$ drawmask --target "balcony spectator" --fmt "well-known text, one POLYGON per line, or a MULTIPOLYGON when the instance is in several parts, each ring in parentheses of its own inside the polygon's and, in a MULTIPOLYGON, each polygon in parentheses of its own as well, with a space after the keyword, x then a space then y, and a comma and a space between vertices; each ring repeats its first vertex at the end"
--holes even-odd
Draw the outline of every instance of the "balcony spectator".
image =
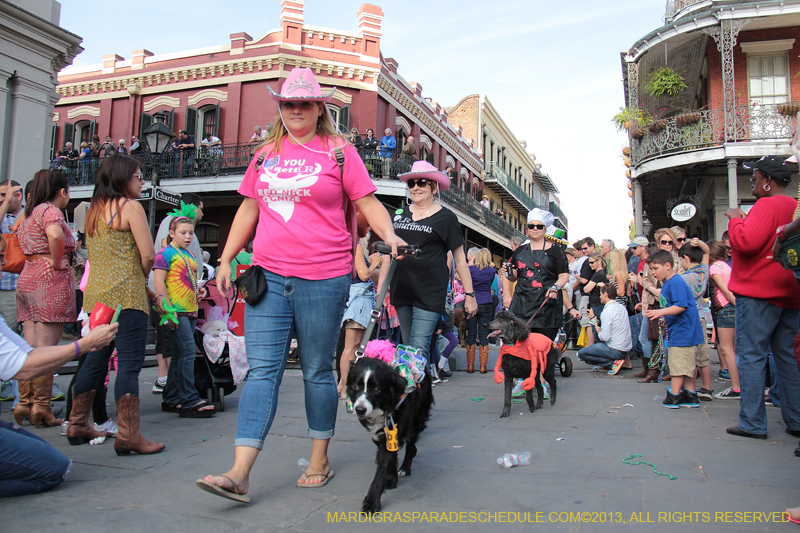
POLYGON ((260 144, 264 141, 266 137, 260 126, 256 126, 254 129, 254 133, 249 142, 252 144, 260 144))
POLYGON ((358 132, 357 128, 352 128, 350 134, 349 140, 352 145, 358 149, 363 148, 364 143, 361 137, 358 132))
POLYGON ((56 151, 55 156, 51 163, 50 168, 52 170, 61 170, 62 165, 65 159, 64 159, 62 151, 56 151))
MULTIPOLYGON (((490 201, 488 195, 483 195, 481 203, 482 206, 488 209, 490 208, 490 201)), ((499 210, 500 210, 499 206, 495 212, 496 214, 498 209, 499 210)))
POLYGON ((371 129, 367 129, 366 136, 363 140, 363 145, 366 150, 377 150, 379 143, 378 139, 374 137, 374 131, 371 129))
POLYGON ((193 135, 189 135, 185 129, 181 129, 179 133, 178 145, 177 145, 180 150, 182 158, 182 175, 189 174, 192 172, 195 158, 195 139, 193 135))
POLYGON ((413 136, 408 136, 407 140, 402 149, 402 153, 403 153, 415 159, 417 155, 417 149, 415 145, 413 136))
POLYGON ((129 150, 130 155, 133 156, 141 153, 144 148, 144 145, 140 143, 137 136, 132 136, 131 141, 131 146, 129 150))
POLYGON ((79 154, 77 150, 73 149, 73 144, 70 142, 65 142, 65 148, 63 154, 65 160, 76 160, 79 158, 79 154))
POLYGON ((80 145, 81 149, 79 159, 79 167, 81 183, 88 183, 89 179, 92 156, 92 152, 89 143, 84 141, 80 145))
POLYGON ((118 147, 117 152, 122 155, 128 155, 128 151, 125 147, 125 140, 121 138, 118 142, 118 147))
POLYGON ((117 146, 114 144, 109 135, 107 135, 104 142, 101 146, 101 149, 103 152, 104 157, 108 157, 117 154, 118 152, 117 146))
POLYGON ((89 143, 89 147, 92 153, 92 158, 99 158, 102 147, 99 136, 97 135, 93 135, 89 143))
POLYGON ((209 169, 213 175, 219 174, 220 163, 222 158, 223 152, 221 140, 210 132, 208 132, 200 144, 207 150, 211 168, 209 169))
POLYGON ((386 128, 384 132, 385 134, 380 140, 380 149, 381 157, 386 158, 391 158, 394 154, 397 145, 396 140, 392 133, 391 129, 386 128))
POLYGON ((504 219, 505 215, 505 211, 501 208, 499 207, 495 210, 494 214, 498 217, 502 219, 504 219))

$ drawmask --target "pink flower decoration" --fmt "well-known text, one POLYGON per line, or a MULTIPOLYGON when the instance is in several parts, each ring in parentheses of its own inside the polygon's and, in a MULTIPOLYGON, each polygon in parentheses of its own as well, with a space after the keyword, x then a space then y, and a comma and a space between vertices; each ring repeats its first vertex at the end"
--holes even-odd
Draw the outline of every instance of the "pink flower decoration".
POLYGON ((375 339, 368 342, 365 348, 365 356, 378 359, 388 364, 392 362, 394 358, 395 346, 390 340, 379 340, 375 339))

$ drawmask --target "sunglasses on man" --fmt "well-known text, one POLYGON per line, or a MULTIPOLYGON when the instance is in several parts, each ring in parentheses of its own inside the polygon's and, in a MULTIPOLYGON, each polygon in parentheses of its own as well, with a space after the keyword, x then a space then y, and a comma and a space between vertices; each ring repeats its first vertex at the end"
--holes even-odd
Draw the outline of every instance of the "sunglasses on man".
POLYGON ((527 227, 528 229, 533 230, 541 230, 545 229, 545 225, 543 224, 528 224, 527 227))

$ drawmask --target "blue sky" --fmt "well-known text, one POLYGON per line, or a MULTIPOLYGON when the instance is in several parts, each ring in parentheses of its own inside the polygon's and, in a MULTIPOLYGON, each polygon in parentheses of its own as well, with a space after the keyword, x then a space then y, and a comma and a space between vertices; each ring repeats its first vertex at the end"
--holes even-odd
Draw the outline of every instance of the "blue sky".
MULTIPOLYGON (((615 132, 610 120, 623 102, 619 52, 663 23, 665 0, 649 0, 545 2, 541 0, 494 2, 483 0, 421 2, 416 0, 376 2, 384 10, 382 49, 385 56, 397 59, 402 77, 423 85, 423 93, 444 106, 455 105, 465 95, 485 92, 517 137, 523 139, 561 191, 562 207, 569 219, 571 241, 590 234, 597 240, 611 237, 619 247, 627 245, 627 226, 633 216, 620 151, 627 143, 627 136, 615 132)), ((158 54, 228 43, 230 34, 243 31, 255 38, 278 27, 280 4, 278 0, 219 2, 204 0, 180 3, 146 0, 112 3, 90 0, 79 3, 62 2, 61 26, 83 37, 84 52, 76 58, 74 65, 100 64, 103 54, 116 53, 129 60, 131 50, 145 48, 158 54)), ((306 0, 305 23, 330 28, 357 31, 357 13, 364 0, 306 0)))

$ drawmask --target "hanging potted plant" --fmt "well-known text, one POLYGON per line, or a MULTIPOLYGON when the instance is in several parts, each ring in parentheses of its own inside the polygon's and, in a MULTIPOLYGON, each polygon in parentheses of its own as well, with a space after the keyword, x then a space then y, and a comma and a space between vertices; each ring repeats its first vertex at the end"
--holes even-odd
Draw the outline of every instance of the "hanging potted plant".
POLYGON ((678 126, 687 126, 698 123, 701 118, 701 114, 698 110, 694 112, 689 112, 681 114, 675 117, 675 121, 678 126))
POLYGON ((638 141, 644 138, 646 132, 645 128, 636 126, 638 127, 636 127, 631 129, 629 133, 630 133, 631 138, 638 141))
POLYGON ((778 113, 785 116, 795 116, 800 110, 800 103, 793 103, 789 102, 789 103, 778 104, 777 109, 778 113))
POLYGON ((627 157, 629 157, 631 153, 631 151, 630 147, 626 147, 628 146, 622 148, 622 154, 627 157))
POLYGON ((657 119, 652 122, 648 125, 648 129, 651 133, 655 134, 659 133, 665 129, 667 125, 667 121, 664 119, 657 119))
POLYGON ((627 106, 625 107, 621 107, 618 113, 611 120, 618 132, 629 131, 639 125, 647 124, 650 120, 644 110, 640 108, 637 109, 636 113, 632 113, 627 106))
POLYGON ((675 98, 679 95, 687 88, 683 76, 670 67, 662 67, 653 72, 649 75, 648 82, 645 86, 645 89, 652 98, 659 98, 665 94, 671 98, 675 98))

